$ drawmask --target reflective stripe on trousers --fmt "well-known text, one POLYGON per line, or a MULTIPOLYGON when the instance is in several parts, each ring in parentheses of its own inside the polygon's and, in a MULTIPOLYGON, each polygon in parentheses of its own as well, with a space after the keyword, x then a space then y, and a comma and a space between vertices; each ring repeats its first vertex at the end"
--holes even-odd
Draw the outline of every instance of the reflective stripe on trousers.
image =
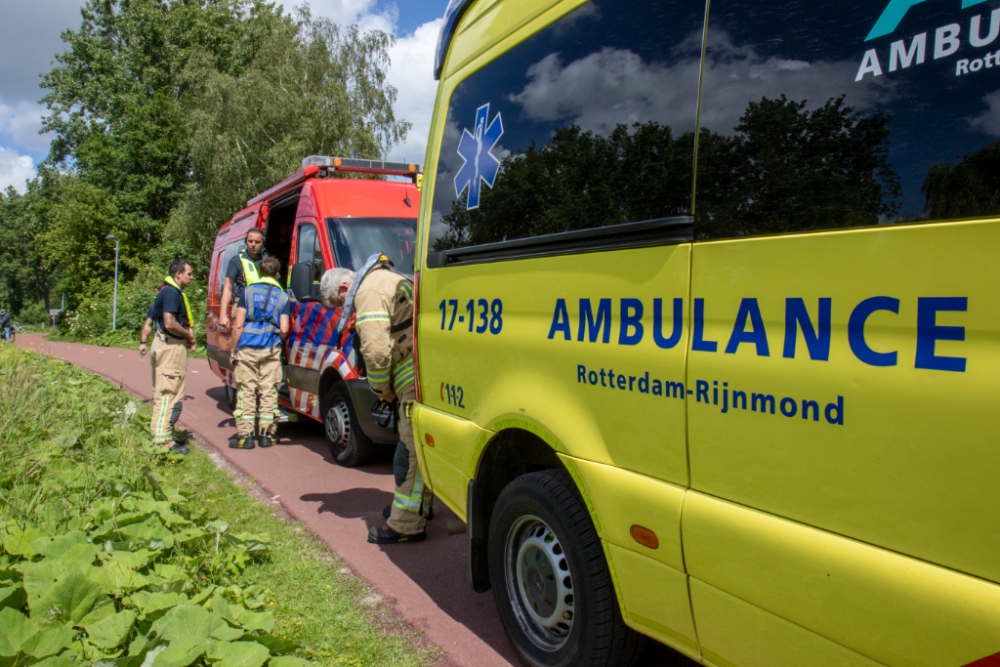
MULTIPOLYGON (((398 423, 400 440, 406 453, 406 466, 403 482, 396 485, 391 513, 386 525, 398 532, 410 535, 422 532, 425 528, 426 520, 424 515, 430 510, 432 496, 424 481, 419 467, 412 427, 406 412, 407 405, 415 400, 415 388, 413 382, 395 391, 400 402, 398 423)), ((400 454, 400 464, 404 463, 400 454)))
POLYGON ((394 389, 397 394, 401 391, 401 389, 414 382, 415 374, 414 367, 412 359, 407 359, 393 369, 393 381, 394 389))
POLYGON ((185 387, 187 359, 187 349, 184 341, 156 332, 150 352, 153 388, 153 407, 150 425, 150 435, 154 444, 163 445, 170 443, 173 439, 173 428, 180 416, 185 387))

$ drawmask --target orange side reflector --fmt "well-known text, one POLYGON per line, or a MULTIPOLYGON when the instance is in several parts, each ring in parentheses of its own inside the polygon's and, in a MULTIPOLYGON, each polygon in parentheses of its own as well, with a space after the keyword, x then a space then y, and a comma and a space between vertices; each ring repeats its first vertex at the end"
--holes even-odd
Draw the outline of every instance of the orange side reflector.
POLYGON ((425 441, 427 445, 428 446, 432 448, 435 447, 435 441, 432 435, 430 434, 425 434, 425 441))
POLYGON ((335 158, 333 162, 335 167, 339 167, 342 166, 342 162, 341 158, 337 157, 338 158, 335 158))
POLYGON ((416 165, 414 164, 410 164, 408 165, 408 169, 411 173, 415 173, 416 171, 416 165))
POLYGON ((636 542, 651 549, 657 549, 659 545, 659 541, 657 535, 651 530, 645 527, 638 525, 633 525, 630 531, 633 538, 636 542))

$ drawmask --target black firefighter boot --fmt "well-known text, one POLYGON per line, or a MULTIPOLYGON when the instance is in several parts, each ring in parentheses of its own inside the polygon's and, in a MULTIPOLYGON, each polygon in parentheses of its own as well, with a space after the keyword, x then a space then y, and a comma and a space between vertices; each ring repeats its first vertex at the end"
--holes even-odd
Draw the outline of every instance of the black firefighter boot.
POLYGON ((402 534, 384 524, 382 527, 374 526, 370 528, 367 541, 370 543, 381 544, 393 544, 411 542, 419 542, 426 539, 426 531, 411 535, 402 534))
POLYGON ((242 436, 236 435, 229 438, 229 447, 235 449, 252 449, 255 447, 254 442, 254 436, 242 436))

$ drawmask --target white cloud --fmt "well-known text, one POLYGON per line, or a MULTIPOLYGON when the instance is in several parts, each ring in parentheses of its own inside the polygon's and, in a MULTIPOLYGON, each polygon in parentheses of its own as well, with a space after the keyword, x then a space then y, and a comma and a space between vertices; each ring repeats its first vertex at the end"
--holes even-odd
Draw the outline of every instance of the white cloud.
POLYGON ((987 104, 988 109, 984 111, 978 116, 969 120, 971 127, 981 131, 988 135, 996 137, 1000 137, 1000 91, 996 91, 985 96, 982 100, 987 104))
POLYGON ((9 103, 16 101, 36 101, 43 93, 39 88, 39 75, 52 69, 55 54, 64 51, 67 47, 60 37, 63 30, 78 28, 81 22, 80 8, 85 0, 46 0, 42 2, 27 2, 23 0, 0 0, 0 93, 0 97, 9 103))
POLYGON ((14 150, 0 146, 0 190, 6 190, 7 186, 12 186, 22 194, 25 190, 26 181, 35 177, 34 161, 30 156, 20 155, 14 150))
POLYGON ((44 109, 40 104, 27 101, 21 101, 11 105, 6 104, 0 100, 0 132, 7 141, 20 148, 35 152, 46 152, 51 139, 49 135, 39 135, 44 109))
MULTIPOLYGON (((641 123, 653 121, 684 131, 693 130, 697 108, 696 90, 700 64, 700 36, 698 32, 674 49, 673 63, 669 65, 646 61, 630 50, 605 48, 565 65, 559 53, 550 54, 529 68, 530 83, 510 100, 522 105, 529 119, 545 121, 568 120, 602 135, 608 135, 618 123, 641 123)), ((751 47, 733 45, 725 34, 715 34, 712 51, 706 60, 701 125, 719 133, 730 134, 750 102, 764 97, 775 98, 790 90, 795 100, 808 100, 807 108, 815 108, 848 90, 847 102, 859 110, 870 108, 891 95, 892 91, 887 82, 854 83, 856 62, 803 61, 761 56, 751 47)))
POLYGON ((311 0, 304 3, 286 4, 286 8, 307 4, 313 16, 326 18, 337 24, 346 25, 358 25, 362 31, 376 29, 392 34, 397 20, 398 12, 394 4, 383 11, 374 11, 378 8, 376 0, 311 0))
POLYGON ((423 163, 425 158, 431 118, 438 85, 433 76, 433 65, 436 43, 443 19, 438 19, 419 26, 412 35, 399 38, 389 50, 391 65, 387 77, 389 83, 397 88, 398 96, 394 109, 396 118, 411 122, 412 126, 405 143, 395 146, 388 154, 387 159, 423 163))

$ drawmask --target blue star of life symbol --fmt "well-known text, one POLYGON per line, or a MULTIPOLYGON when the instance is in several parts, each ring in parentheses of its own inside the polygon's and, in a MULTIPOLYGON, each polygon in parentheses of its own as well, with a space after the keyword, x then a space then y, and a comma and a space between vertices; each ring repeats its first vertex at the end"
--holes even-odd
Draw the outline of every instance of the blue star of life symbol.
POLYGON ((465 163, 454 179, 456 196, 460 197, 463 191, 468 188, 467 210, 479 208, 481 188, 481 184, 485 183, 487 187, 492 188, 500 167, 500 162, 491 152, 503 134, 502 120, 499 111, 488 127, 489 103, 477 108, 476 114, 475 133, 470 133, 469 129, 464 129, 457 151, 465 163))

